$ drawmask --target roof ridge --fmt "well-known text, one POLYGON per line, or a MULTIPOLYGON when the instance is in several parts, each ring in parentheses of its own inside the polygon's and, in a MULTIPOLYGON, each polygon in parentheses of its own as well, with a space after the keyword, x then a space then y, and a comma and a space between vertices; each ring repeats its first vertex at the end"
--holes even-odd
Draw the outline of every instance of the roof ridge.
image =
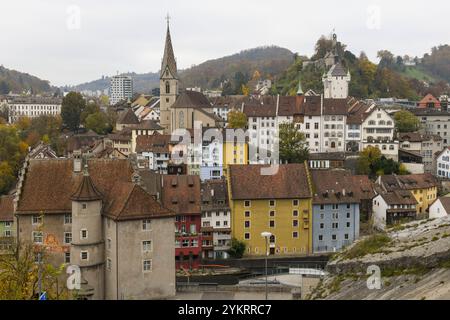
POLYGON ((127 196, 126 199, 126 200, 123 204, 120 210, 119 211, 119 215, 118 213, 117 218, 121 217, 123 213, 123 212, 127 205, 134 190, 137 185, 135 184, 133 184, 133 186, 130 190, 130 191, 127 196))

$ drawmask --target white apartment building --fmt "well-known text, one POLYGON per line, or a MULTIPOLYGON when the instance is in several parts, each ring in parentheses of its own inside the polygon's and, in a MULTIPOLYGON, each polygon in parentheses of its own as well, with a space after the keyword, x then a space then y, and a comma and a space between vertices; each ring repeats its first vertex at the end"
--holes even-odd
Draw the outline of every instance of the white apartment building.
POLYGON ((201 187, 202 207, 201 229, 202 235, 202 250, 203 258, 210 259, 225 259, 229 257, 229 253, 228 252, 231 246, 231 212, 229 205, 226 182, 224 178, 220 180, 211 180, 203 182, 201 187))
POLYGON ((384 156, 395 161, 398 161, 399 142, 395 138, 395 124, 393 119, 383 108, 377 107, 372 109, 366 116, 362 124, 362 149, 372 146, 379 148, 384 156))
POLYGON ((437 135, 441 137, 443 146, 445 147, 450 145, 450 112, 444 110, 422 108, 418 108, 410 110, 420 121, 425 132, 425 133, 430 134, 437 135))
POLYGON ((221 140, 217 139, 213 139, 212 141, 204 141, 202 148, 202 163, 200 169, 200 178, 202 181, 209 180, 217 179, 221 179, 223 175, 223 144, 221 140))
POLYGON ((129 76, 118 75, 111 77, 110 84, 109 93, 110 105, 114 105, 123 100, 127 100, 132 98, 133 92, 133 79, 129 76))
POLYGON ((23 117, 34 118, 45 115, 50 116, 56 116, 61 114, 61 110, 62 100, 57 98, 31 97, 18 97, 6 101, 6 106, 9 111, 9 116, 8 123, 14 123, 23 117))
POLYGON ((447 147, 439 154, 438 155, 436 159, 437 172, 436 173, 437 177, 442 178, 449 179, 450 177, 450 151, 448 147, 447 147))
POLYGON ((301 117, 296 123, 297 129, 305 134, 307 144, 311 153, 336 152, 345 152, 345 134, 348 108, 346 99, 324 99, 323 96, 304 96, 303 99, 301 117))
POLYGON ((440 136, 429 134, 423 134, 419 132, 410 132, 408 133, 402 133, 398 135, 400 146, 398 147, 402 150, 411 151, 420 154, 422 158, 422 162, 424 166, 424 172, 429 173, 436 174, 436 153, 441 152, 443 147, 442 143, 442 139, 440 136))

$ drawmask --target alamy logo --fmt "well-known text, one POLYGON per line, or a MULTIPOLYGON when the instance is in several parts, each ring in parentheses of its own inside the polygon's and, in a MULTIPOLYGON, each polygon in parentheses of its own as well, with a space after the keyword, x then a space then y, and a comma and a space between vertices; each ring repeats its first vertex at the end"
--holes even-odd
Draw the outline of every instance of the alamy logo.
POLYGON ((367 15, 368 15, 366 23, 367 28, 371 30, 380 30, 381 28, 381 9, 380 7, 376 5, 372 5, 367 8, 367 15))
POLYGON ((380 267, 379 267, 375 265, 372 265, 367 268, 367 275, 370 275, 367 280, 367 288, 370 290, 380 290, 381 288, 381 272, 380 267))
POLYGON ((69 276, 67 280, 67 288, 70 290, 80 290, 81 288, 81 274, 80 267, 76 265, 71 265, 67 267, 66 272, 69 276))
POLYGON ((73 30, 77 30, 81 29, 81 9, 79 6, 75 5, 71 5, 67 8, 66 12, 68 16, 66 22, 67 29, 72 31, 73 30))

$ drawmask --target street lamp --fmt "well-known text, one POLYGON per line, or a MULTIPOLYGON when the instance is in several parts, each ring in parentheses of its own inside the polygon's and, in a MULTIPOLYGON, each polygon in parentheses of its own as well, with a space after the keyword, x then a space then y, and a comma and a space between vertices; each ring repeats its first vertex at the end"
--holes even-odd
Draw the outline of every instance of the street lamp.
POLYGON ((265 238, 266 249, 265 264, 265 299, 268 300, 268 259, 267 257, 269 256, 268 245, 269 239, 272 235, 272 233, 268 232, 262 232, 261 235, 264 239, 265 238))

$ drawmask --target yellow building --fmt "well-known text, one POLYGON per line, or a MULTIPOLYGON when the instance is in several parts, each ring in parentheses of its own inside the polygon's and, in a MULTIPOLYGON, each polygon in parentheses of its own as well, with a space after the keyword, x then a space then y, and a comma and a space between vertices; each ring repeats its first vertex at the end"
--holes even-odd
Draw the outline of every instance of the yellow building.
POLYGON ((383 189, 387 191, 391 191, 396 189, 407 190, 411 192, 418 203, 416 207, 419 217, 425 214, 428 210, 430 206, 438 197, 438 182, 435 177, 430 174, 413 174, 404 176, 390 175, 379 177, 377 183, 382 186, 383 189))
POLYGON ((262 231, 272 233, 268 249, 271 255, 278 255, 282 256, 308 254, 312 252, 312 190, 310 172, 305 164, 287 164, 278 166, 278 173, 271 175, 262 174, 261 169, 268 167, 261 165, 232 165, 228 167, 229 173, 228 186, 231 214, 232 237, 245 242, 247 250, 245 255, 252 256, 264 256, 266 251, 266 241, 261 235, 262 231))
POLYGON ((227 176, 227 169, 228 165, 233 165, 237 164, 242 165, 248 165, 248 152, 249 148, 248 143, 244 138, 243 141, 237 139, 227 138, 226 134, 224 134, 223 145, 223 159, 224 175, 227 176))

